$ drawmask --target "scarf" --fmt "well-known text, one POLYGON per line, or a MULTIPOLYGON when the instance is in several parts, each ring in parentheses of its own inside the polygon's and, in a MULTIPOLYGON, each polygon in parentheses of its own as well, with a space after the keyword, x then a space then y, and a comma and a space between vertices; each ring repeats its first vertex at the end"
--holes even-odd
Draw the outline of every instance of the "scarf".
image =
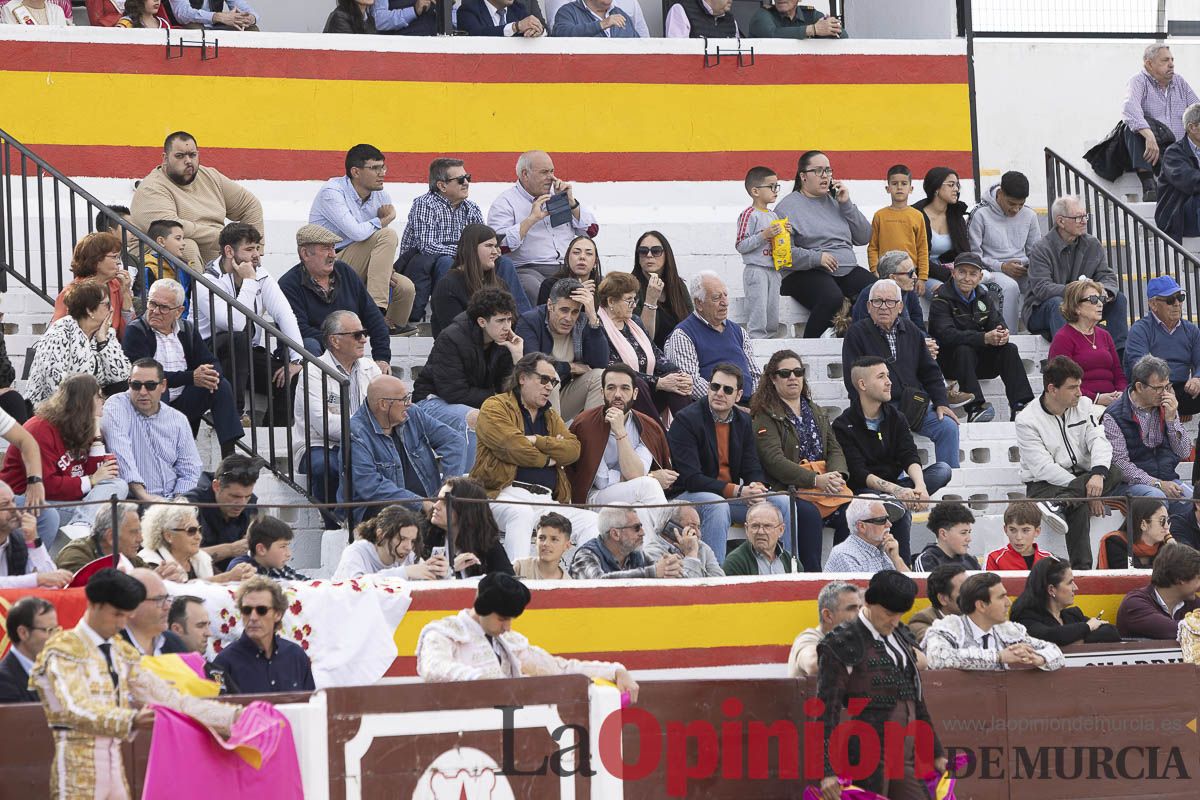
POLYGON ((798 440, 800 460, 815 461, 821 461, 825 459, 825 447, 817 424, 808 400, 801 396, 800 401, 800 415, 793 415, 789 407, 787 411, 788 417, 794 428, 798 440))
MULTIPOLYGON (((632 346, 604 309, 598 309, 598 315, 611 345, 616 351, 620 360, 637 372, 641 372, 638 357, 632 346)), ((646 358, 646 367, 643 374, 654 375, 656 363, 653 345, 644 331, 631 318, 626 324, 646 358)))

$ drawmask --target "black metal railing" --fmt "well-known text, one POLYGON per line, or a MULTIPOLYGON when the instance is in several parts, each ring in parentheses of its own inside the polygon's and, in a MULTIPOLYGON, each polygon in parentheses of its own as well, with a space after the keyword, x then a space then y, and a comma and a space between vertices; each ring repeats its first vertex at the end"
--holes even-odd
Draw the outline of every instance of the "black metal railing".
MULTIPOLYGON (((314 501, 317 495, 302 477, 299 456, 314 446, 323 447, 334 438, 349 443, 349 379, 287 335, 258 308, 246 307, 209 275, 177 259, 103 203, 0 128, 0 291, 6 291, 10 276, 48 304, 53 304, 60 290, 74 279, 70 266, 75 243, 105 220, 124 244, 122 256, 134 273, 135 304, 144 304, 153 276, 162 274, 162 265, 153 273, 145 265, 148 256, 190 279, 187 316, 191 324, 199 324, 202 310, 209 320, 208 347, 223 363, 222 376, 236 386, 243 380, 246 387, 245 411, 253 423, 235 446, 249 454, 260 456, 279 479, 314 501), (338 398, 334 414, 324 401, 319 415, 306 413, 293 431, 294 403, 305 403, 318 381, 322 398, 338 398), (279 368, 291 362, 299 364, 300 370, 280 392, 268 391, 279 368), (206 307, 201 309, 197 285, 206 288, 206 307), (265 401, 259 401, 255 388, 265 389, 265 401)), ((340 469, 327 469, 324 496, 332 503, 334 493, 330 477, 340 471, 348 498, 352 493, 349 447, 341 447, 340 469)))
POLYGON ((1195 320, 1200 302, 1196 295, 1200 260, 1109 190, 1074 166, 1050 148, 1045 148, 1045 156, 1048 211, 1057 198, 1068 195, 1079 196, 1089 216, 1089 232, 1097 237, 1105 248, 1110 265, 1117 274, 1120 285, 1128 301, 1131 322, 1141 318, 1148 312, 1145 290, 1146 281, 1158 275, 1171 275, 1187 293, 1185 316, 1195 320))

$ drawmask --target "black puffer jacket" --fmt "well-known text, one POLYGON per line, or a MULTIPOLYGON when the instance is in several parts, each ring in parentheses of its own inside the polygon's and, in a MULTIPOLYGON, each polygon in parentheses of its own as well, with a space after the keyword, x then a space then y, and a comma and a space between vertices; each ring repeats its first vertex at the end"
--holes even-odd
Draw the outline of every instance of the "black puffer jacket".
POLYGON ((496 343, 485 349, 482 329, 463 311, 436 338, 428 360, 414 384, 414 402, 418 402, 431 395, 436 395, 448 404, 461 404, 479 408, 490 397, 503 391, 503 385, 514 367, 509 349, 496 343))

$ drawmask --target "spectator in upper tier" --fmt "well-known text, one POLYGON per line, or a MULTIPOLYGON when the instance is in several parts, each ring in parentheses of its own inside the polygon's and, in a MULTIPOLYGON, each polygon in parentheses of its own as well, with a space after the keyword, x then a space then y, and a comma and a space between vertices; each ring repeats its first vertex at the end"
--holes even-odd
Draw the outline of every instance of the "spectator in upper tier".
POLYGON ((12 488, 0 481, 0 589, 64 588, 71 580, 73 574, 61 569, 57 569, 37 533, 36 520, 32 514, 24 511, 15 503, 12 488))
POLYGON ((376 28, 372 8, 374 0, 337 0, 336 6, 327 19, 322 33, 375 34, 376 28))
POLYGON ((460 315, 435 340, 425 366, 417 377, 414 386, 414 400, 422 411, 455 430, 465 442, 463 465, 474 464, 477 441, 475 430, 480 408, 492 396, 502 392, 516 362, 525 354, 524 340, 513 331, 515 306, 512 296, 499 288, 485 288, 473 296, 466 312, 460 315))
MULTIPOLYGON (((169 260, 165 259, 160 260, 156 251, 146 249, 144 256, 142 267, 134 270, 135 280, 134 291, 139 297, 143 296, 152 282, 161 278, 168 278, 177 280, 185 287, 190 284, 190 276, 185 272, 179 273, 169 260)), ((186 241, 183 234, 183 225, 177 220, 154 220, 146 231, 146 236, 176 258, 183 262, 186 241)), ((123 232, 119 230, 116 235, 120 236, 123 232)))
MULTIPOLYGON (((327 375, 316 364, 309 364, 299 386, 303 392, 297 400, 292 428, 293 453, 301 473, 309 475, 309 489, 319 502, 331 502, 336 496, 342 470, 342 390, 334 378, 327 375)), ((351 418, 365 400, 369 383, 382 374, 377 364, 365 356, 366 339, 369 335, 354 312, 338 310, 330 313, 321 325, 326 350, 318 359, 350 382, 347 388, 347 411, 351 418)))
POLYGON ((321 330, 322 323, 331 312, 338 310, 352 311, 357 315, 370 336, 372 357, 384 374, 390 373, 391 354, 388 324, 368 293, 362 282, 350 267, 336 258, 334 247, 338 235, 318 226, 310 224, 301 227, 295 234, 300 262, 279 279, 279 285, 294 313, 302 335, 305 349, 314 354, 324 353, 321 330))
POLYGON ((939 345, 937 360, 945 376, 957 380, 963 392, 973 394, 975 399, 964 408, 968 422, 987 422, 995 418, 995 408, 985 400, 979 378, 1000 377, 1004 385, 1012 418, 1034 398, 1019 350, 1010 340, 1010 330, 1005 326, 992 294, 979 288, 985 272, 978 254, 966 251, 955 259, 951 280, 942 284, 933 295, 930 304, 930 330, 939 345))
POLYGON ((856 361, 851 368, 851 378, 855 391, 849 406, 833 423, 832 428, 842 449, 848 469, 848 485, 855 494, 874 492, 889 495, 906 504, 909 510, 894 520, 893 535, 899 543, 900 553, 906 564, 910 556, 911 511, 923 509, 931 494, 943 488, 951 479, 952 471, 946 463, 938 462, 922 468, 907 420, 889 401, 892 395, 892 385, 886 360, 877 356, 867 356, 856 361))
POLYGON ((229 455, 244 433, 231 384, 222 374, 203 337, 192 322, 181 318, 185 305, 185 291, 176 280, 165 278, 156 281, 149 289, 145 315, 131 323, 123 342, 123 348, 130 362, 149 357, 158 360, 166 370, 168 390, 167 402, 187 416, 194 435, 198 432, 202 415, 211 412, 212 422, 223 456, 229 455))
POLYGON ((105 287, 111 304, 111 326, 118 340, 122 338, 126 324, 133 318, 132 278, 122 265, 122 246, 120 237, 109 233, 92 233, 83 237, 77 244, 72 255, 71 268, 73 279, 65 285, 56 298, 51 323, 69 314, 66 300, 72 288, 85 281, 95 282, 105 287))
POLYGON ((1131 326, 1126 344, 1123 367, 1127 375, 1135 363, 1148 353, 1166 360, 1170 370, 1170 379, 1180 414, 1191 415, 1200 412, 1200 330, 1195 323, 1182 318, 1186 294, 1172 276, 1161 275, 1151 279, 1147 285, 1147 296, 1150 312, 1131 326))
POLYGON ((732 11, 733 0, 682 0, 671 7, 664 21, 664 35, 668 38, 741 38, 741 33, 732 11))
POLYGON ((523 341, 526 352, 541 352, 552 356, 561 383, 552 394, 551 403, 565 419, 573 419, 586 409, 594 408, 602 404, 601 373, 611 360, 609 344, 596 312, 593 292, 574 278, 562 278, 550 292, 546 302, 521 315, 516 325, 516 334, 523 341))
MULTIPOLYGON (((249 224, 262 234, 264 230, 262 205, 253 194, 215 169, 200 165, 200 155, 195 137, 185 131, 175 131, 165 138, 163 162, 138 183, 131 205, 134 223, 144 231, 156 219, 176 219, 184 223, 185 259, 197 272, 221 253, 218 240, 227 220, 249 224)), ((192 7, 186 0, 172 0, 173 7, 186 6, 190 15, 212 14, 192 7)), ((176 15, 182 24, 191 23, 176 15)))
MULTIPOLYGON (((223 374, 232 376, 233 396, 239 419, 244 414, 247 390, 268 396, 262 425, 281 425, 280 417, 290 417, 292 391, 288 389, 301 369, 301 353, 276 340, 273 350, 268 353, 266 333, 242 313, 213 296, 204 284, 196 284, 196 323, 200 336, 213 342, 213 349, 221 364, 223 374)), ((262 266, 262 237, 253 226, 232 222, 222 230, 219 239, 221 255, 204 266, 204 273, 216 285, 258 314, 270 317, 282 333, 295 342, 302 343, 301 327, 287 297, 269 270, 262 266)))
POLYGON ((1155 560, 1149 584, 1126 594, 1119 606, 1116 619, 1117 628, 1122 638, 1142 638, 1173 641, 1178 639, 1179 623, 1187 613, 1200 607, 1196 595, 1200 588, 1200 552, 1190 547, 1171 546, 1164 549, 1155 560))
POLYGON ((824 410, 812 401, 804 364, 793 350, 779 350, 771 356, 764 368, 765 377, 751 400, 750 409, 758 456, 770 489, 777 491, 800 490, 795 502, 798 529, 806 535, 798 542, 797 555, 810 571, 819 571, 821 552, 821 531, 826 519, 835 532, 834 544, 848 536, 843 509, 850 493, 845 482, 849 472, 844 455, 824 410))
POLYGON ((18 376, 8 355, 6 342, 2 330, 0 330, 0 410, 5 412, 15 419, 18 424, 23 424, 31 415, 31 408, 25 397, 13 388, 18 376))
POLYGON ((868 260, 870 269, 875 273, 877 262, 885 252, 899 250, 908 254, 917 268, 916 294, 924 296, 929 264, 928 240, 925 234, 925 220, 918 210, 912 208, 908 202, 912 189, 912 172, 906 165, 898 164, 889 168, 885 187, 891 199, 891 204, 878 210, 872 219, 870 240, 868 244, 868 260))
POLYGON ((1120 641, 1120 635, 1114 626, 1098 617, 1089 618, 1074 604, 1078 588, 1075 583, 1072 569, 1067 563, 1057 559, 1046 559, 1034 565, 1026 579, 1023 590, 1011 608, 1010 620, 1024 626, 1031 636, 1061 646, 1082 643, 1103 643, 1120 641))
POLYGON ((727 362, 737 367, 743 377, 746 393, 752 396, 761 377, 761 370, 754 355, 752 342, 739 325, 728 318, 730 300, 727 286, 716 272, 702 270, 690 279, 689 290, 695 309, 693 313, 681 321, 668 338, 665 349, 665 356, 691 377, 692 384, 691 395, 694 400, 701 400, 708 395, 708 384, 715 366, 727 362))
POLYGON ((74 284, 68 289, 65 304, 69 315, 52 324, 38 343, 31 367, 26 393, 29 402, 35 405, 50 397, 66 376, 77 373, 93 375, 106 394, 121 391, 130 375, 130 364, 111 325, 113 315, 107 290, 99 283, 88 281, 74 284))
POLYGON ((377 505, 355 507, 350 511, 355 521, 372 517, 383 508, 383 501, 412 503, 420 498, 432 497, 445 478, 462 474, 467 467, 462 459, 463 440, 454 430, 412 405, 412 394, 404 382, 393 376, 379 376, 368 385, 366 401, 351 418, 349 428, 351 456, 352 493, 344 482, 338 485, 338 502, 371 502, 377 505))
POLYGON ((1022 173, 1011 171, 1003 174, 1000 183, 989 188, 979 206, 972 210, 968 224, 970 251, 981 254, 986 272, 984 283, 996 287, 1002 296, 1002 313, 1007 329, 1017 331, 1021 310, 1021 297, 1026 288, 1031 254, 1041 235, 1036 213, 1025 205, 1029 194, 1029 181, 1022 173))
POLYGON ((868 244, 871 232, 871 224, 851 200, 847 183, 834 180, 830 160, 823 152, 812 150, 801 155, 798 162, 793 191, 777 204, 774 210, 779 217, 788 219, 792 232, 792 250, 793 270, 782 280, 781 293, 793 298, 811 312, 805 327, 805 338, 818 338, 831 326, 834 315, 840 311, 844 299, 854 300, 862 289, 874 281, 874 275, 859 266, 853 247, 868 244))
POLYGON ((818 38, 848 38, 838 17, 828 16, 810 6, 800 6, 799 0, 774 0, 772 7, 764 6, 757 10, 751 21, 749 34, 750 38, 790 38, 795 39, 818 38))
MULTIPOLYGON (((736 365, 720 362, 713 370, 711 379, 707 384, 707 399, 691 404, 677 416, 668 433, 668 440, 678 476, 670 492, 681 502, 706 503, 698 507, 702 521, 702 538, 712 549, 719 560, 724 562, 730 522, 743 520, 752 506, 766 501, 778 508, 790 533, 792 517, 789 498, 781 493, 767 497, 766 478, 758 458, 750 416, 736 406, 743 393, 743 375, 736 365)), ((802 541, 820 536, 819 529, 799 532, 802 541)))
POLYGON ((262 576, 253 576, 238 587, 235 602, 240 614, 243 631, 241 637, 224 648, 213 661, 213 667, 230 677, 242 693, 258 693, 314 691, 315 686, 309 657, 301 646, 283 637, 279 632, 289 603, 279 583, 262 576))
POLYGON ((851 396, 857 391, 853 383, 853 366, 862 356, 876 356, 886 361, 892 386, 891 402, 906 418, 911 428, 933 440, 936 459, 954 469, 960 467, 958 418, 949 407, 944 376, 926 345, 925 336, 911 323, 899 318, 902 291, 895 281, 886 279, 875 282, 869 289, 869 318, 852 324, 843 340, 842 361, 844 381, 851 396), (924 412, 916 394, 924 394, 924 412))
POLYGON ((1200 162, 1196 152, 1200 145, 1200 102, 1193 102, 1184 113, 1182 118, 1186 133, 1163 152, 1159 171, 1155 215, 1155 223, 1167 234, 1177 239, 1200 235, 1200 162))
POLYGON ((596 37, 619 38, 639 38, 640 35, 636 29, 630 16, 615 4, 614 0, 572 0, 560 8, 556 14, 552 34, 557 37, 596 37))
POLYGON ((354 530, 356 540, 343 550, 332 580, 347 580, 368 576, 383 578, 402 578, 410 580, 428 580, 449 577, 449 565, 445 554, 439 553, 426 560, 418 560, 421 544, 420 532, 422 521, 416 513, 400 505, 393 505, 385 508, 372 518, 357 525, 354 530))
POLYGON ((501 541, 501 532, 487 502, 488 493, 479 481, 466 477, 452 477, 440 488, 430 513, 423 549, 432 562, 440 552, 450 552, 455 557, 449 567, 454 578, 470 578, 497 572, 513 574, 513 567, 501 541))
POLYGON ((5 626, 10 646, 9 652, 0 663, 0 703, 29 703, 38 702, 38 694, 29 688, 29 672, 49 637, 61 630, 54 605, 41 597, 27 596, 18 600, 7 610, 5 626))
POLYGON ((373 11, 377 32, 405 36, 433 36, 438 34, 439 11, 435 0, 374 0, 373 11))
POLYGON ((906 513, 902 507, 879 496, 867 495, 854 498, 846 509, 846 516, 850 534, 847 539, 833 547, 824 568, 824 572, 848 572, 873 574, 877 572, 893 570, 901 572, 910 572, 907 564, 900 551, 900 543, 893 534, 893 524, 904 518, 906 513))
POLYGON ((575 579, 626 579, 649 578, 678 578, 683 576, 683 559, 679 554, 667 552, 657 562, 648 563, 641 549, 644 533, 644 527, 634 507, 623 504, 612 504, 601 509, 597 517, 598 535, 577 548, 570 565, 570 576, 575 579))
POLYGON ((971 250, 966 220, 968 210, 966 204, 960 200, 960 180, 957 172, 947 167, 934 167, 927 172, 923 181, 925 197, 912 205, 925 216, 926 234, 929 241, 929 275, 934 284, 926 288, 933 289, 950 279, 951 266, 959 254, 971 250))
MULTIPOLYGON (((575 199, 572 184, 555 177, 555 166, 549 154, 536 150, 523 153, 518 159, 516 166, 517 183, 500 194, 489 209, 486 223, 502 237, 501 246, 508 250, 521 282, 531 303, 535 300, 543 280, 558 271, 570 240, 581 234, 594 237, 599 229, 592 212, 575 199), (564 193, 570 209, 570 219, 556 225, 545 205, 551 196, 564 193)), ((593 24, 597 24, 591 13, 587 13, 593 24)))
POLYGON ((257 501, 254 491, 263 463, 258 458, 235 453, 221 459, 214 472, 203 472, 197 486, 185 495, 188 502, 196 504, 201 526, 201 548, 213 559, 216 570, 226 570, 231 559, 248 553, 246 533, 251 522, 258 514, 257 501))
POLYGON ((505 534, 504 544, 510 559, 519 559, 529 554, 534 523, 547 510, 557 511, 571 520, 577 545, 597 535, 595 512, 563 505, 547 508, 539 504, 572 503, 572 490, 565 468, 580 458, 580 442, 550 404, 550 396, 558 378, 551 357, 535 352, 518 359, 504 392, 487 399, 480 410, 478 426, 478 449, 471 476, 485 487, 489 496, 502 501, 518 501, 492 505, 492 513, 505 534))
POLYGON ((253 566, 257 574, 277 580, 308 581, 308 577, 289 566, 292 555, 292 543, 295 533, 289 525, 278 518, 266 516, 259 516, 251 523, 247 532, 248 553, 234 558, 230 563, 231 568, 244 563, 253 566))
POLYGON ((457 316, 466 310, 473 295, 484 288, 496 288, 511 292, 515 290, 525 302, 526 310, 531 308, 513 272, 513 285, 506 284, 498 273, 501 252, 495 231, 486 225, 471 223, 462 230, 452 268, 438 276, 433 292, 431 326, 434 337, 438 336, 457 316))
POLYGON ((547 301, 551 290, 558 281, 564 278, 574 278, 580 281, 589 292, 595 294, 602 279, 603 273, 596 243, 590 236, 580 235, 571 240, 566 249, 566 253, 562 266, 552 275, 543 280, 538 290, 536 300, 537 305, 544 305, 547 301))
POLYGON ((1064 294, 1068 284, 1079 279, 1088 279, 1103 286, 1103 322, 1118 351, 1124 350, 1129 328, 1127 298, 1120 292, 1118 276, 1108 263, 1104 247, 1098 239, 1087 232, 1089 216, 1078 196, 1065 195, 1056 199, 1050 213, 1054 228, 1036 244, 1030 253, 1028 280, 1024 298, 1024 318, 1030 333, 1040 333, 1049 342, 1067 322, 1060 308, 1065 302, 1064 294))
POLYGON ((415 293, 413 281, 393 270, 400 238, 394 228, 389 227, 398 215, 389 195, 383 187, 387 167, 382 153, 370 144, 357 144, 348 151, 345 158, 346 175, 329 179, 315 196, 309 212, 309 222, 337 234, 341 239, 334 245, 336 257, 349 266, 364 283, 368 293, 387 321, 391 335, 413 335, 416 331, 409 324, 415 293))
POLYGON ((518 0, 465 0, 458 10, 457 25, 459 29, 472 36, 494 36, 534 38, 545 35, 545 27, 537 17, 531 14, 524 4, 518 0))
POLYGON ((1005 570, 1018 571, 1029 571, 1035 563, 1054 556, 1039 547, 1036 542, 1041 533, 1042 520, 1048 520, 1048 526, 1056 530, 1064 528, 1064 523, 1046 503, 1037 503, 1030 501, 1020 501, 1006 505, 1003 516, 1003 530, 1008 543, 1005 547, 991 551, 986 558, 986 570, 991 571, 1005 570))
POLYGON ((128 391, 110 397, 105 403, 101 430, 108 448, 118 461, 120 477, 129 485, 129 497, 141 502, 161 501, 183 494, 195 487, 201 472, 200 456, 187 419, 182 413, 161 402, 166 386, 165 374, 161 365, 153 359, 141 359, 132 368, 128 391))
POLYGON ((909 619, 908 626, 919 644, 923 642, 929 627, 936 621, 948 615, 959 613, 958 598, 961 587, 968 574, 966 568, 959 562, 945 562, 933 568, 926 579, 927 596, 930 603, 929 607, 915 614, 909 619))
POLYGON ((780 575, 799 571, 800 566, 795 558, 784 546, 781 540, 785 532, 785 518, 775 504, 759 502, 748 507, 745 513, 744 527, 747 538, 728 554, 722 566, 727 576, 752 575, 780 575))
POLYGON ((667 339, 681 320, 685 319, 694 310, 687 286, 679 275, 673 251, 667 238, 657 231, 649 231, 642 234, 635 246, 634 264, 631 273, 639 283, 638 305, 633 312, 640 318, 647 333, 659 349, 665 349, 667 339))
POLYGON ((171 25, 162 7, 165 0, 126 0, 123 14, 116 23, 116 27, 148 29, 170 29, 171 25))
POLYGON ((1076 280, 1068 285, 1063 297, 1062 314, 1068 323, 1056 333, 1049 349, 1049 357, 1063 356, 1072 359, 1083 370, 1082 393, 1100 406, 1106 406, 1118 399, 1127 387, 1128 381, 1122 368, 1120 355, 1109 333, 1101 323, 1105 291, 1102 285, 1093 280, 1076 280))
POLYGON ((804 630, 794 640, 788 659, 788 676, 794 678, 806 676, 815 677, 817 673, 817 645, 831 631, 843 623, 856 620, 863 604, 862 590, 859 586, 843 581, 831 581, 821 588, 817 598, 819 621, 818 626, 804 630))
MULTIPOLYGON (((97 512, 89 535, 71 541, 59 551, 54 560, 58 567, 74 574, 90 563, 101 558, 112 560, 114 528, 121 569, 126 571, 150 566, 137 554, 142 546, 141 523, 138 504, 129 502, 116 503, 115 515, 111 506, 106 505, 97 512)), ((163 579, 178 582, 186 582, 186 574, 177 564, 159 565, 155 570, 163 579)))
POLYGON ((928 515, 927 527, 935 535, 935 542, 928 545, 911 561, 914 572, 930 572, 935 567, 944 563, 958 563, 968 570, 978 571, 980 567, 978 560, 969 553, 972 527, 976 519, 967 506, 959 502, 942 501, 935 505, 928 515))
POLYGON ((1112 495, 1121 483, 1121 471, 1111 468, 1112 449, 1097 418, 1100 413, 1092 401, 1081 394, 1082 369, 1067 357, 1050 358, 1043 372, 1044 390, 1039 402, 1031 403, 1016 416, 1016 435, 1020 458, 1018 473, 1030 498, 1044 498, 1050 501, 1041 507, 1047 522, 1056 533, 1065 533, 1072 568, 1091 569, 1092 555, 1089 539, 1089 515, 1099 517, 1106 513, 1101 500, 1092 500, 1087 503, 1060 501, 1056 498, 1100 497, 1112 495))
POLYGON ((1129 79, 1122 111, 1122 121, 1126 124, 1125 143, 1131 163, 1141 182, 1144 202, 1155 202, 1157 195, 1153 170, 1159 166, 1162 153, 1150 123, 1150 119, 1170 129, 1176 142, 1182 142, 1185 136, 1184 114, 1188 107, 1200 100, 1185 79, 1175 74, 1174 59, 1168 45, 1160 41, 1148 45, 1143 54, 1143 70, 1129 79))
POLYGON ((221 30, 241 30, 258 31, 257 23, 258 13, 244 0, 170 0, 172 11, 180 26, 188 28, 205 28, 221 30), (226 11, 221 10, 227 3, 230 8, 226 11))
POLYGON ((1133 365, 1129 385, 1119 398, 1110 404, 1102 419, 1105 434, 1112 448, 1112 467, 1119 473, 1129 495, 1166 498, 1176 505, 1191 498, 1193 493, 1192 484, 1179 480, 1178 465, 1189 457, 1192 444, 1180 418, 1179 405, 1170 382, 1170 368, 1164 360, 1152 355, 1145 355, 1133 365))
MULTIPOLYGON (((781 282, 780 271, 775 265, 773 240, 777 236, 782 235, 786 228, 778 214, 768 207, 777 200, 780 186, 776 172, 769 167, 755 166, 748 171, 744 180, 744 187, 751 199, 751 205, 739 214, 736 229, 735 249, 741 254, 743 265, 742 275, 743 291, 747 310, 746 332, 752 338, 773 338, 778 334, 780 288, 781 282)), ((676 4, 675 9, 683 8, 676 4)))
POLYGON ((64 13, 63 9, 55 3, 44 0, 11 0, 0 7, 0 24, 31 25, 37 25, 53 27, 65 27, 73 25, 70 16, 64 13))
MULTIPOLYGON (((912 322, 923 334, 927 334, 928 330, 920 298, 916 290, 917 280, 917 271, 913 259, 903 250, 890 250, 881 255, 873 268, 879 279, 892 279, 900 288, 903 301, 900 314, 903 318, 912 322)), ((851 309, 851 321, 855 322, 869 317, 869 292, 865 291, 859 293, 851 309)))
MULTIPOLYGON (((468 198, 472 179, 461 159, 436 158, 429 165, 429 191, 415 198, 410 208, 400 245, 400 257, 396 264, 412 282, 416 292, 410 322, 418 322, 423 318, 432 293, 453 265, 464 269, 470 256, 470 252, 463 252, 462 238, 469 226, 483 226, 484 220, 479 207, 468 198)), ((494 276, 485 276, 488 283, 503 282, 518 300, 518 309, 521 314, 532 306, 523 291, 511 258, 500 254, 494 261, 494 276)), ((443 315, 442 328, 455 315, 443 315)), ((490 7, 489 0, 475 0, 490 7)), ((485 240, 473 237, 478 244, 485 240)), ((479 288, 475 286, 467 296, 479 288)))
POLYGON ((1170 516, 1170 530, 1172 538, 1193 548, 1200 549, 1200 505, 1194 504, 1186 508, 1186 512, 1178 512, 1170 516))
POLYGON ((235 583, 254 576, 254 568, 246 564, 231 567, 227 572, 215 573, 211 557, 200 548, 201 530, 196 509, 181 500, 152 505, 145 513, 142 523, 142 536, 143 548, 138 555, 150 566, 174 563, 184 571, 187 581, 198 580, 214 583, 235 583))

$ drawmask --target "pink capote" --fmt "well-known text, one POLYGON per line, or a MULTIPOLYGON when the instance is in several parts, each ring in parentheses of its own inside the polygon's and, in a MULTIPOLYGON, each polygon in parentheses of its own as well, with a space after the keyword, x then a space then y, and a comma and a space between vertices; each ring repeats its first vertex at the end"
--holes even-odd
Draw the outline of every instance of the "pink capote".
POLYGON ((291 730, 286 718, 269 703, 257 701, 247 706, 234 726, 229 739, 225 740, 191 717, 164 706, 155 705, 155 721, 143 792, 144 798, 168 797, 172 800, 198 800, 246 798, 281 800, 304 800, 303 788, 291 730))

